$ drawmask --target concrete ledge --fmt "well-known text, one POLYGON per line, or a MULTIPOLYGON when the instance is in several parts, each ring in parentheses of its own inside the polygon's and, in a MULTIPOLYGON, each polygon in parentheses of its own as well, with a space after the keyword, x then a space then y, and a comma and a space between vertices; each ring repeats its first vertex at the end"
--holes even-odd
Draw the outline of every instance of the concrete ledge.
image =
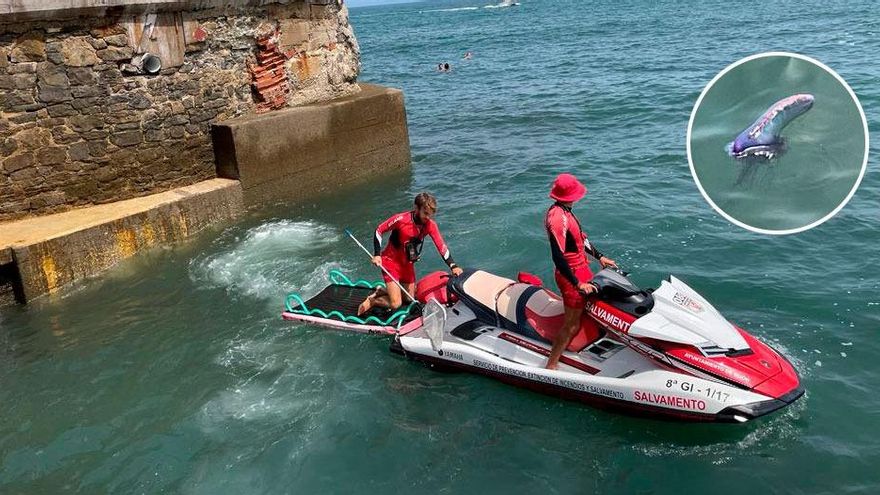
POLYGON ((16 269, 21 287, 17 288, 18 298, 25 302, 44 294, 51 294, 67 284, 96 274, 144 249, 181 240, 214 223, 233 218, 243 210, 241 186, 237 181, 225 179, 212 179, 196 184, 149 196, 50 215, 0 224, 0 253, 11 252, 11 261, 16 269))
POLYGON ((361 93, 339 99, 226 121, 211 126, 218 176, 241 180, 244 200, 248 205, 281 200, 301 200, 315 197, 339 186, 357 183, 377 173, 409 168, 411 159, 403 94, 400 90, 360 83, 361 93))

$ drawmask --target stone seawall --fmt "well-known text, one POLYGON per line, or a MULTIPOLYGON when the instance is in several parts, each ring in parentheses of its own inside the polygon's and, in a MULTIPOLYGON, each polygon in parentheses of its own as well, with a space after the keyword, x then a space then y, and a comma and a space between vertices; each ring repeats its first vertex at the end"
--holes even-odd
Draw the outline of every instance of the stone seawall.
POLYGON ((240 180, 246 205, 280 201, 300 201, 316 197, 339 187, 363 181, 376 174, 409 168, 411 159, 403 93, 399 90, 361 83, 362 91, 355 95, 325 102, 297 107, 261 115, 242 117, 213 125, 213 136, 219 176, 240 180))
POLYGON ((256 2, 243 0, 220 2, 96 1, 71 2, 22 0, 23 7, 0 13, 0 221, 67 210, 72 207, 111 202, 154 193, 216 177, 210 130, 210 123, 253 113, 356 94, 360 52, 343 5, 327 0, 256 2), (156 68, 154 56, 162 66, 155 74, 147 73, 156 68), (74 10, 63 6, 75 3, 83 7, 74 10))
POLYGON ((142 250, 180 241, 207 227, 232 220, 248 206, 271 201, 302 201, 332 189, 410 166, 410 154, 404 98, 399 90, 357 83, 360 53, 342 0, 17 0, 0 4, 0 305, 29 301, 95 275, 142 250))

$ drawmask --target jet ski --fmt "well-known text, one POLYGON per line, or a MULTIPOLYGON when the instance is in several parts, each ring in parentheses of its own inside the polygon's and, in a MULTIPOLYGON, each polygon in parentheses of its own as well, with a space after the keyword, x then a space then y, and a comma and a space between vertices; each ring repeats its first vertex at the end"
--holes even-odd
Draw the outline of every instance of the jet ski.
POLYGON ((289 320, 364 333, 393 335, 391 351, 439 369, 468 371, 486 375, 517 386, 626 413, 679 420, 709 422, 745 422, 783 408, 805 393, 795 369, 785 357, 727 320, 702 297, 678 278, 670 276, 655 290, 636 287, 623 272, 603 268, 591 280, 600 290, 589 300, 579 330, 563 354, 557 370, 544 369, 555 333, 562 326, 564 310, 561 298, 542 286, 539 278, 521 273, 516 281, 481 270, 467 270, 457 278, 438 271, 418 280, 415 303, 393 312, 374 309, 368 315, 355 315, 359 303, 381 284, 377 282, 352 281, 339 272, 331 272, 331 285, 307 301, 297 294, 289 294, 282 317, 289 320))
POLYGON ((676 277, 669 276, 656 290, 643 290, 631 282, 624 273, 608 268, 599 271, 591 281, 600 289, 587 306, 580 329, 562 356, 558 370, 544 370, 555 333, 562 325, 564 308, 560 297, 526 277, 514 280, 475 269, 453 278, 442 272, 431 273, 418 283, 417 297, 424 302, 421 325, 405 333, 397 333, 391 350, 434 367, 480 373, 517 386, 630 413, 690 421, 743 422, 771 413, 794 402, 805 393, 798 376, 788 359, 726 319, 700 295, 676 277))

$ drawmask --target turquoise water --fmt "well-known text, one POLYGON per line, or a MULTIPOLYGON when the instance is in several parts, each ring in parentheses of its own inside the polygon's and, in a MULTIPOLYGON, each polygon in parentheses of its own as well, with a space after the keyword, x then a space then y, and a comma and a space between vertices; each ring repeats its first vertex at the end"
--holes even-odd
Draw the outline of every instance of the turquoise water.
POLYGON ((691 146, 694 169, 706 193, 721 210, 743 223, 760 229, 783 231, 808 226, 830 214, 848 197, 861 173, 865 155, 864 123, 855 102, 842 84, 824 69, 805 60, 784 56, 773 56, 750 60, 726 73, 705 95, 694 117, 691 138, 691 146), (724 147, 776 102, 786 97, 802 92, 815 96, 813 107, 793 121, 781 132, 787 149, 773 160, 735 159, 726 154, 724 147))
MULTIPOLYGON (((763 49, 799 51, 834 67, 859 95, 874 133, 880 109, 879 23, 874 2, 761 4, 759 9, 733 9, 726 3, 525 1, 516 8, 436 11, 485 5, 481 2, 441 2, 354 9, 351 17, 364 54, 362 79, 404 89, 414 158, 412 174, 386 178, 311 204, 254 210, 234 226, 205 232, 189 243, 144 254, 55 298, 0 312, 0 492, 5 493, 535 493, 679 493, 692 491, 775 493, 878 493, 880 411, 877 331, 880 326, 877 145, 861 188, 839 215, 807 233, 765 237, 731 225, 706 205, 691 178, 685 154, 685 134, 690 111, 704 85, 730 62, 763 49), (700 291, 725 315, 788 354, 803 377, 807 396, 780 414, 745 425, 686 425, 625 417, 524 391, 478 376, 436 373, 389 353, 386 339, 288 325, 278 317, 284 294, 293 289, 316 293, 333 267, 364 276, 375 276, 361 252, 341 232, 349 226, 366 242, 376 222, 407 207, 414 193, 427 188, 441 198, 438 221, 457 261, 510 275, 525 267, 550 281, 551 263, 541 224, 549 182, 561 170, 583 177, 591 192, 576 210, 592 240, 648 286, 672 272, 700 291), (442 60, 454 64, 448 75, 434 72, 442 60), (475 52, 472 62, 459 60, 466 49, 475 52)), ((443 266, 429 246, 419 267, 421 274, 443 266)))

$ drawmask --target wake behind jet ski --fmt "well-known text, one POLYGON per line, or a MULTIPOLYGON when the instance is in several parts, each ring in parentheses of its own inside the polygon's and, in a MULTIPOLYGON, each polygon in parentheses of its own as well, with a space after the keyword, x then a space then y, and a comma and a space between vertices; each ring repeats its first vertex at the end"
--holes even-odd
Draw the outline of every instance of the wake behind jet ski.
POLYGON ((793 366, 780 354, 722 317, 707 301, 681 281, 671 276, 654 291, 638 289, 626 276, 609 268, 599 271, 592 281, 601 289, 589 304, 580 330, 563 354, 558 371, 544 369, 553 338, 563 319, 562 299, 538 283, 513 280, 479 270, 468 270, 457 278, 438 271, 419 280, 416 296, 421 303, 391 315, 370 315, 376 319, 368 321, 353 315, 353 302, 371 287, 336 276, 335 283, 308 301, 290 298, 283 318, 348 330, 395 335, 390 350, 433 367, 475 372, 529 389, 628 413, 689 421, 744 422, 783 408, 798 399, 804 392, 793 366), (325 307, 318 313, 310 313, 316 303, 325 307), (344 296, 350 288, 359 294, 344 296))

